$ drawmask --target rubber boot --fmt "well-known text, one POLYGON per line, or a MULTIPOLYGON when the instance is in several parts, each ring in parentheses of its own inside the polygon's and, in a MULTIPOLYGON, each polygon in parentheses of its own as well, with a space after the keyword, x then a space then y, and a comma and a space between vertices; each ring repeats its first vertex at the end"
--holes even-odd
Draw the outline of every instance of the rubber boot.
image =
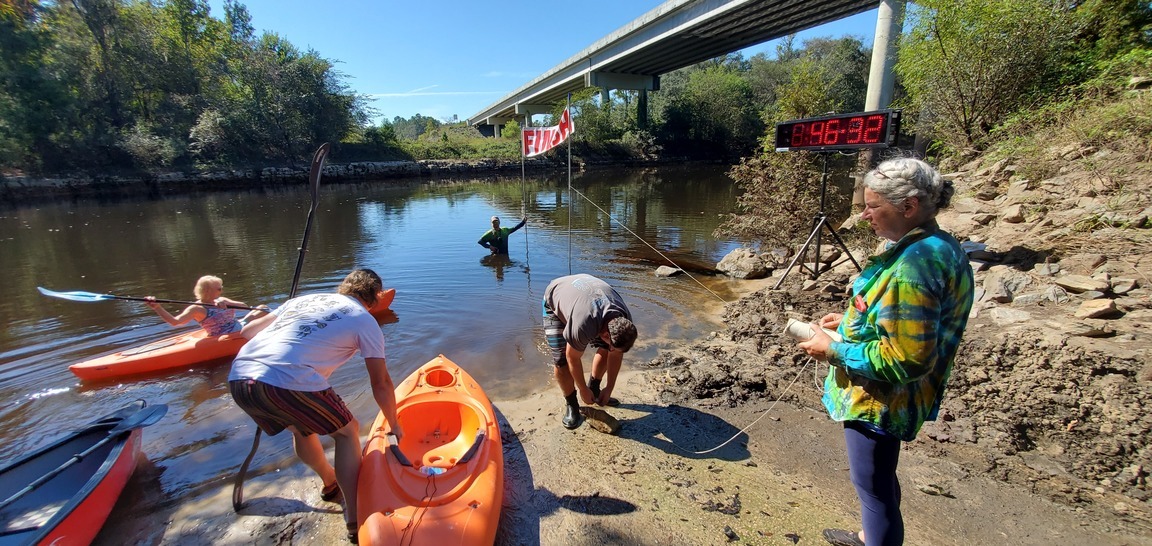
POLYGON ((578 395, 576 390, 565 396, 566 403, 565 406, 565 413, 562 422, 563 426, 568 429, 575 429, 581 424, 582 418, 579 408, 578 395))

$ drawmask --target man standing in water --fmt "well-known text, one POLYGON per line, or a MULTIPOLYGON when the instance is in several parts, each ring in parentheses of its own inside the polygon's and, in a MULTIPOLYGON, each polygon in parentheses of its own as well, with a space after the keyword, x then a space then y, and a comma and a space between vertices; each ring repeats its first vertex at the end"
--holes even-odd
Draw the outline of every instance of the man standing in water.
POLYGON ((623 354, 631 349, 637 337, 637 330, 631 319, 630 312, 619 294, 606 282, 586 273, 556 278, 546 288, 543 300, 543 325, 546 341, 551 350, 555 378, 565 398, 566 408, 561 423, 568 429, 576 428, 581 424, 580 404, 619 405, 611 396, 622 362, 623 354), (590 381, 585 381, 581 357, 589 344, 596 348, 590 381))
POLYGON ((500 218, 492 215, 491 220, 492 229, 484 233, 478 242, 478 244, 490 250, 492 254, 508 255, 508 236, 523 227, 526 223, 526 217, 513 228, 500 228, 500 218))

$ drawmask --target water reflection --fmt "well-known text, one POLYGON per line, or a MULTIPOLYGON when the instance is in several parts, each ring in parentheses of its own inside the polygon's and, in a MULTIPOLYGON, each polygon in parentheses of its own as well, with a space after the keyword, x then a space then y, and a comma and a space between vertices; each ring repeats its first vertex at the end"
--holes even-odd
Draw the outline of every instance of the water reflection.
POLYGON ((490 254, 483 256, 480 260, 480 264, 493 270, 497 282, 502 282, 504 279, 504 270, 507 268, 517 268, 526 273, 528 272, 527 267, 510 258, 509 255, 501 254, 490 254))

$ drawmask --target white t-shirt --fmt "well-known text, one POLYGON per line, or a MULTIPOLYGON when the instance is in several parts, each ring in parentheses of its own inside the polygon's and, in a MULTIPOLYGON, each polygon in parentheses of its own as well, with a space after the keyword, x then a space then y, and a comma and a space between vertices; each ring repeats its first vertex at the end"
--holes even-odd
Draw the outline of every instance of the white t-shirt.
POLYGON ((336 294, 312 294, 291 299, 274 311, 275 320, 242 347, 232 364, 229 380, 254 379, 281 388, 314 393, 331 387, 327 380, 334 371, 354 356, 359 349, 364 358, 384 358, 384 336, 374 317, 353 297, 336 294))

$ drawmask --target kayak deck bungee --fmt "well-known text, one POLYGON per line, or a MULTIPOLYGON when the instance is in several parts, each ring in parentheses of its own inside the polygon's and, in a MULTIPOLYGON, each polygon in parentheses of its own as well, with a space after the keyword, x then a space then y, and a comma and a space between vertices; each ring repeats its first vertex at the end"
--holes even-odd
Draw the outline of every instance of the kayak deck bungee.
MULTIPOLYGON (((134 428, 122 432, 47 481, 0 509, 0 546, 35 544, 89 544, 103 525, 141 457, 141 428, 134 428)), ((0 499, 8 499, 86 450, 109 438, 109 431, 126 418, 141 410, 146 404, 142 401, 136 401, 50 445, 40 449, 0 469, 0 499)))
POLYGON ((398 418, 404 434, 397 445, 381 413, 374 422, 360 471, 358 492, 359 544, 492 544, 495 539, 503 497, 503 455, 499 427, 489 399, 471 376, 452 361, 441 355, 417 370, 396 388, 398 418))
MULTIPOLYGON (((201 327, 149 343, 70 365, 69 370, 80 379, 94 381, 159 372, 226 358, 234 357, 247 340, 237 332, 218 336, 208 336, 201 327)), ((379 313, 386 311, 395 298, 395 289, 391 288, 384 291, 382 301, 385 305, 379 313)))

